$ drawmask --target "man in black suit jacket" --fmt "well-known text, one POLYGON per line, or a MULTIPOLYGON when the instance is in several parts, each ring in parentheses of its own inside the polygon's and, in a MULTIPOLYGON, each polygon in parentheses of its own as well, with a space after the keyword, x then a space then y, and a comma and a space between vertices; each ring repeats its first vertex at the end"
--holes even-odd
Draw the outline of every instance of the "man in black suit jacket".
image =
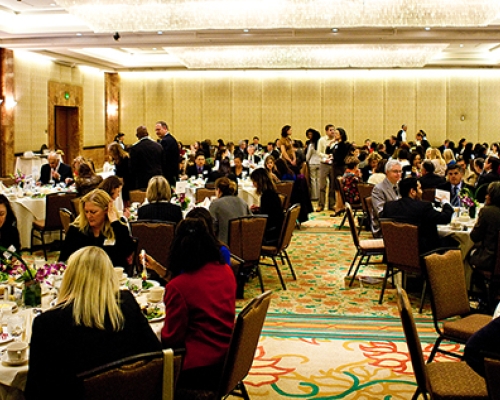
POLYGON ((179 148, 176 140, 169 131, 167 123, 163 121, 157 121, 155 128, 156 133, 160 140, 160 144, 163 148, 164 156, 164 175, 171 187, 175 187, 177 181, 179 177, 179 148))
POLYGON ((437 188, 445 191, 450 192, 450 202, 453 207, 460 207, 461 205, 460 199, 459 195, 463 188, 467 188, 472 190, 473 188, 465 184, 463 178, 464 172, 460 165, 456 164, 452 164, 447 167, 446 174, 448 181, 438 186, 437 188))
POLYGON ((442 211, 435 210, 431 202, 421 201, 422 192, 420 184, 416 178, 412 177, 400 180, 398 185, 401 199, 386 203, 382 212, 381 217, 394 219, 400 222, 408 223, 419 227, 419 251, 422 253, 435 249, 449 243, 445 243, 438 237, 437 224, 448 224, 451 220, 454 210, 448 202, 442 200, 442 211))
POLYGON ((500 177, 498 171, 500 165, 500 161, 497 157, 493 156, 489 156, 485 161, 483 173, 479 175, 477 182, 476 187, 480 187, 482 185, 486 183, 490 183, 494 181, 499 181, 500 177))
POLYGON ((403 142, 407 142, 407 125, 405 124, 403 124, 400 131, 398 132, 397 137, 398 145, 403 142))
POLYGON ((422 175, 419 179, 421 186, 421 190, 427 189, 436 188, 446 182, 445 178, 442 177, 434 173, 435 169, 435 165, 430 161, 424 161, 421 168, 422 175))
POLYGON ((52 182, 55 184, 63 183, 68 184, 73 181, 73 175, 72 170, 70 166, 61 162, 59 154, 53 152, 48 155, 48 164, 42 165, 40 173, 40 183, 44 185, 48 184, 52 182))
POLYGON ((162 168, 164 159, 162 146, 150 139, 146 126, 138 126, 136 135, 139 140, 130 148, 130 164, 132 179, 132 189, 143 189, 147 188, 149 180, 154 176, 163 174, 162 168))
POLYGON ((186 168, 186 175, 188 178, 193 176, 197 177, 200 175, 208 179, 211 169, 206 163, 205 156, 203 151, 198 151, 200 152, 196 153, 195 164, 191 165, 186 168))

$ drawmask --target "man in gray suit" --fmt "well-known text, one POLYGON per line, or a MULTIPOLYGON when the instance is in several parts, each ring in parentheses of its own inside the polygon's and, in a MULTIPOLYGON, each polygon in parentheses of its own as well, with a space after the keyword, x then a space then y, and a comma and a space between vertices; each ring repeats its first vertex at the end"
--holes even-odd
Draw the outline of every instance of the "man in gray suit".
POLYGON ((397 185, 402 175, 402 167, 399 161, 395 160, 389 160, 385 167, 386 178, 380 183, 373 188, 372 195, 373 210, 372 229, 374 236, 379 237, 381 236, 381 231, 379 221, 379 216, 383 209, 386 202, 398 200, 401 197, 399 193, 397 185))

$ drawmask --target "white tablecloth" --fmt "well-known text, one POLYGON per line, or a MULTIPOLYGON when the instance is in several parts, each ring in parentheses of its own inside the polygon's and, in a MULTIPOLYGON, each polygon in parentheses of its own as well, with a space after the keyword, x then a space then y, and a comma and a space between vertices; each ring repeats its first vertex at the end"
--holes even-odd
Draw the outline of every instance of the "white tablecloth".
POLYGON ((32 224, 34 220, 41 220, 45 219, 45 215, 46 209, 45 210, 46 198, 36 198, 24 197, 22 198, 17 198, 14 200, 10 199, 10 203, 18 221, 18 227, 21 243, 21 248, 31 248, 31 234, 32 224))

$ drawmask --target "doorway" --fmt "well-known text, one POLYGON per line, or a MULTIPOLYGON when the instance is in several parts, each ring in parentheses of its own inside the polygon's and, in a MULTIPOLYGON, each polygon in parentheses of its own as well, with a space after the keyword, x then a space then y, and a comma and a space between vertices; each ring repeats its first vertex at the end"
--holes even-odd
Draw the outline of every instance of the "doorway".
POLYGON ((79 149, 79 108, 71 106, 54 106, 54 139, 53 141, 55 150, 62 150, 64 153, 63 159, 65 163, 71 165, 72 161, 78 154, 75 153, 75 149, 79 149))

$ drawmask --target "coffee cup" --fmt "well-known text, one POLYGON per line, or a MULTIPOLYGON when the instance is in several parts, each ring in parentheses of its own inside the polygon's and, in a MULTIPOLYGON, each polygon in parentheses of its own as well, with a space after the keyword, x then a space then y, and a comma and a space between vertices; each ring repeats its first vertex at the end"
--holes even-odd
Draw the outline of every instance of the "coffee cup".
POLYGON ((152 287, 149 291, 147 298, 148 301, 156 303, 161 301, 163 298, 164 288, 162 287, 152 287))
POLYGON ((14 362, 18 362, 26 359, 27 355, 28 343, 24 342, 15 342, 8 345, 6 351, 7 349, 7 356, 8 360, 14 362))
POLYGON ((124 268, 122 267, 116 267, 115 266, 114 271, 119 282, 120 282, 123 277, 124 268))

